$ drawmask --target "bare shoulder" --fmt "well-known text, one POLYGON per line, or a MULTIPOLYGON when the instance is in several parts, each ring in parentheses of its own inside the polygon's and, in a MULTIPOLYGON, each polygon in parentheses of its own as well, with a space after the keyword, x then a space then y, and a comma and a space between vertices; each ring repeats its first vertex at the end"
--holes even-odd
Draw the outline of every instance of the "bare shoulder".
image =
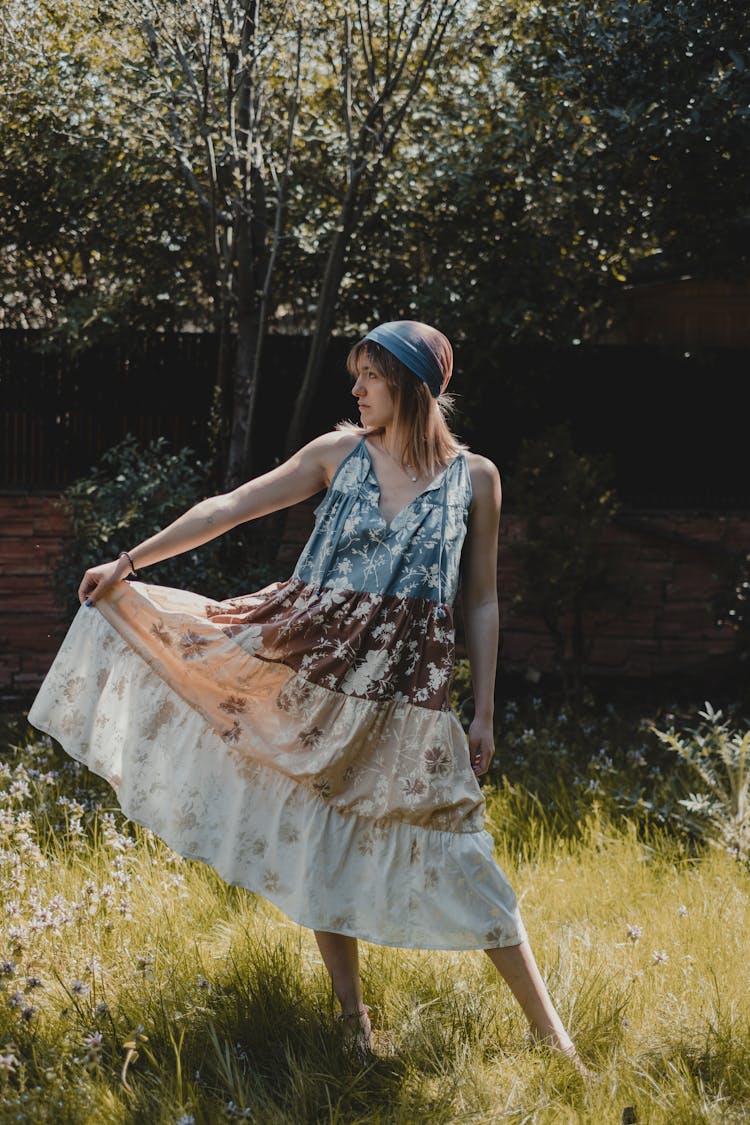
POLYGON ((361 435, 355 432, 334 430, 321 435, 310 443, 309 448, 314 448, 324 470, 326 482, 326 486, 330 483, 343 459, 356 447, 361 435))
POLYGON ((473 501, 486 504, 494 502, 499 508, 502 493, 500 475, 497 466, 487 457, 475 453, 467 452, 466 459, 472 487, 473 501))

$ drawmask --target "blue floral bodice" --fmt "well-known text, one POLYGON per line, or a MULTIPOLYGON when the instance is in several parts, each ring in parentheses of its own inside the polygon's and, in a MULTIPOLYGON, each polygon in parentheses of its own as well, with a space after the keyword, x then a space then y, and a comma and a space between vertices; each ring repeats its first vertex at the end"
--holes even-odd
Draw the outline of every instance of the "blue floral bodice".
POLYGON ((433 601, 440 605, 453 605, 458 587, 460 556, 467 529, 469 505, 473 494, 465 454, 461 453, 389 522, 385 520, 379 509, 380 489, 364 436, 340 464, 316 513, 316 525, 295 567, 294 578, 317 587, 411 597, 433 601))

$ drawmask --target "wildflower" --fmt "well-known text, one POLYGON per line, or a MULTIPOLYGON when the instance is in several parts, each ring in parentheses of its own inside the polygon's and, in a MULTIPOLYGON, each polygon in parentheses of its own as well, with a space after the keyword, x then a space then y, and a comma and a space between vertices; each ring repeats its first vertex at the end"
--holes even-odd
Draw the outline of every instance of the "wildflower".
POLYGON ((635 944, 641 937, 643 932, 643 928, 636 924, 628 924, 627 929, 627 936, 629 940, 635 944))
POLYGON ((210 991, 212 986, 210 981, 206 978, 200 974, 198 974, 197 979, 197 985, 200 990, 205 991, 210 991))
POLYGON ((10 994, 8 1002, 11 1007, 20 1007, 25 1004, 25 997, 23 993, 18 990, 11 994, 10 994))
POLYGON ((24 1021, 29 1022, 37 1015, 38 1009, 31 1005, 25 1005, 21 1011, 21 1017, 24 1021))
POLYGON ((678 908, 677 912, 679 917, 683 917, 687 916, 688 912, 687 907, 682 903, 678 908))
POLYGON ((109 1009, 108 1005, 105 1001, 101 1001, 97 1003, 94 1009, 94 1014, 100 1018, 105 1016, 109 1014, 109 1009))
POLYGON ((5 960, 0 960, 0 977, 7 976, 13 976, 16 969, 16 962, 3 959, 5 960))
POLYGON ((83 996, 87 995, 90 990, 88 985, 79 980, 74 980, 71 985, 71 991, 76 995, 83 996))
POLYGON ((251 1116, 251 1110, 248 1108, 241 1110, 234 1101, 230 1100, 225 1104, 224 1111, 226 1115, 232 1118, 240 1120, 250 1120, 251 1116))
POLYGON ((97 1031, 90 1035, 84 1037, 83 1044, 86 1049, 86 1053, 83 1058, 83 1064, 89 1068, 96 1067, 99 1063, 103 1045, 103 1040, 102 1033, 97 1031))
POLYGON ((0 1053, 0 1074, 4 1074, 8 1075, 14 1072, 18 1064, 18 1060, 14 1054, 9 1052, 8 1054, 4 1054, 0 1053))
POLYGON ((26 988, 30 991, 39 988, 43 987, 43 983, 41 979, 33 975, 26 978, 26 988))
POLYGON ((175 1123, 175 1125, 195 1125, 195 1119, 194 1115, 185 1113, 180 1116, 175 1123))
POLYGON ((652 960, 654 964, 665 964, 668 960, 668 953, 664 950, 655 950, 652 954, 652 960))

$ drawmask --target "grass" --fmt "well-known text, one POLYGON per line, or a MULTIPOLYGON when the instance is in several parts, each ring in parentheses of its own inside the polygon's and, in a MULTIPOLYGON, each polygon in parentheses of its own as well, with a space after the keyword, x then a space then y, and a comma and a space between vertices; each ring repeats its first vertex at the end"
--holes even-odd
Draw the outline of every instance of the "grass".
POLYGON ((723 849, 698 847, 635 808, 619 816, 620 767, 615 760, 601 775, 601 730, 590 736, 597 786, 590 786, 589 766, 579 764, 579 785, 550 784, 542 799, 517 779, 488 787, 488 811, 501 862, 520 894, 525 922, 549 986, 596 1078, 584 1079, 562 1061, 528 1044, 523 1017, 482 953, 400 951, 362 944, 365 997, 373 1009, 379 1057, 360 1067, 342 1052, 331 989, 313 938, 261 899, 223 884, 209 868, 180 859, 150 833, 123 821, 108 789, 39 737, 5 753, 0 804, 0 1121, 168 1125, 249 1120, 263 1125, 465 1123, 619 1123, 627 1106, 647 1123, 744 1122, 750 1114, 750 982, 746 969, 750 879, 747 869, 723 849))

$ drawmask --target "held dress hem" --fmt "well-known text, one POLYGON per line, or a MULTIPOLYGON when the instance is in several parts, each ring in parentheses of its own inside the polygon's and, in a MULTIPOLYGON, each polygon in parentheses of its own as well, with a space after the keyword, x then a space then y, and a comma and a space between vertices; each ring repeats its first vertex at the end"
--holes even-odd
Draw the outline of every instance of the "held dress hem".
POLYGON ((364 437, 344 459, 316 513, 316 526, 290 580, 221 604, 193 593, 139 583, 120 583, 93 609, 81 608, 29 714, 30 721, 60 741, 67 751, 113 785, 124 814, 158 834, 178 853, 213 865, 223 879, 263 895, 300 924, 390 946, 461 950, 517 945, 526 938, 513 890, 493 857, 493 840, 484 827, 484 800, 470 765, 466 735, 448 701, 453 652, 452 610, 471 494, 466 458, 461 455, 387 525, 378 508, 379 488, 364 437))

